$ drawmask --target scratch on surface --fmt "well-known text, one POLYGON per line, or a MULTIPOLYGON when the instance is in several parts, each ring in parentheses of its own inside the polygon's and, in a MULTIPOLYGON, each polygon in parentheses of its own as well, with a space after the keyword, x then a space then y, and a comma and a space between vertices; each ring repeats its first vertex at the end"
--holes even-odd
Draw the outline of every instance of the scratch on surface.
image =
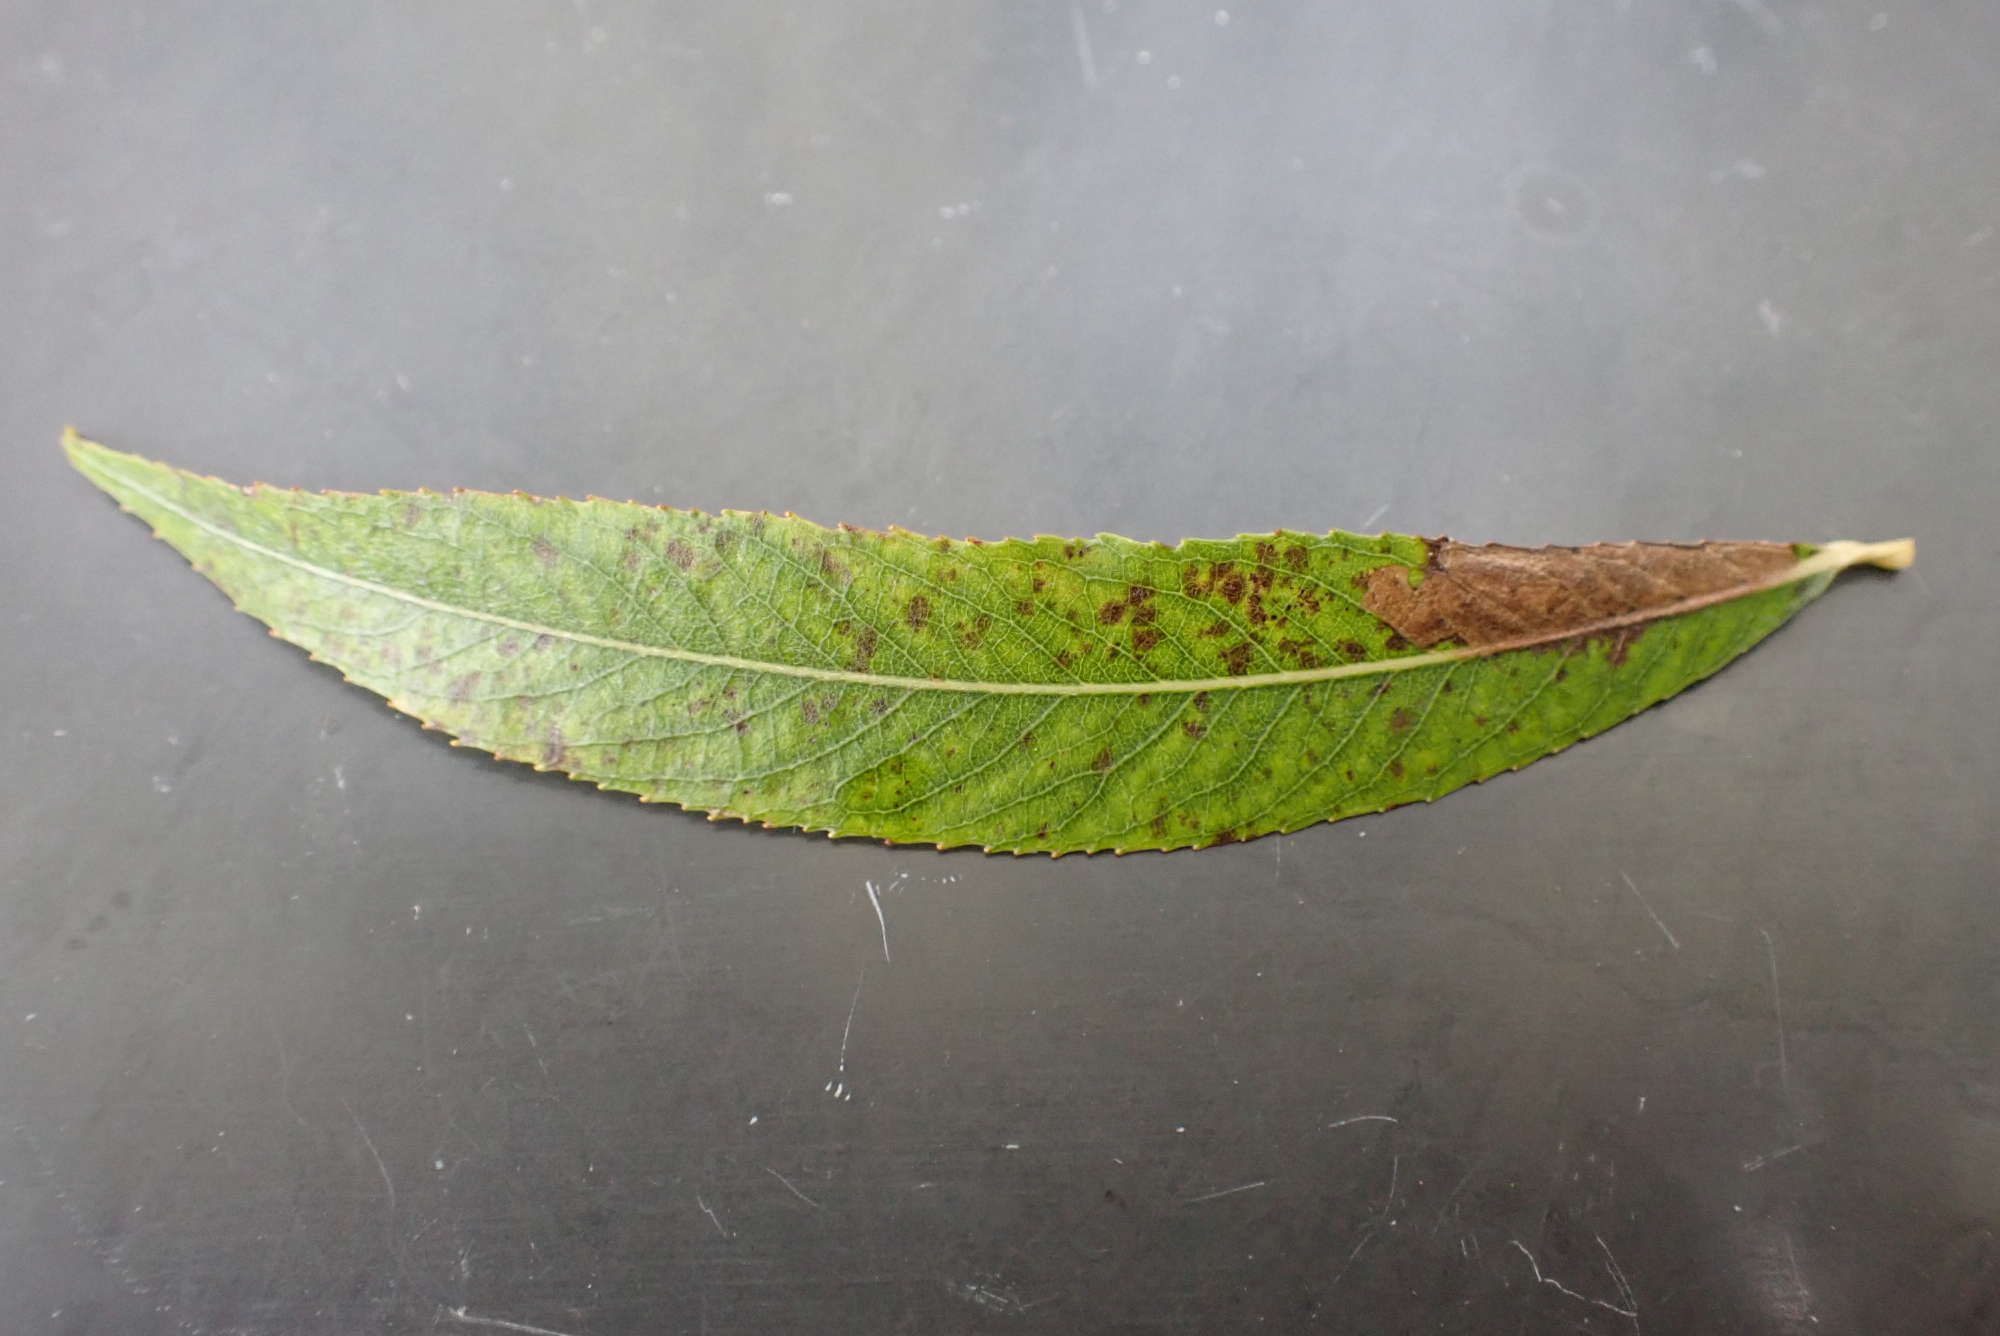
MULTIPOLYGON (((1572 1290, 1553 1278, 1543 1275, 1533 1254, 1520 1240, 1516 1239, 1509 1242, 1530 1262, 1537 1283, 1549 1286, 1566 1296, 1637 1322, 1636 1307, 1622 1307, 1572 1290)), ((1620 1284, 1620 1297, 1626 1299, 1627 1293, 1618 1273, 1614 1269, 1614 1280, 1620 1284)), ((1605 1247, 1599 1238, 1600 1248, 1605 1247)), ((1608 1247, 1605 1254, 1609 1257, 1608 1247)))
POLYGON ((1327 1129, 1330 1130, 1365 1122, 1383 1122, 1393 1124, 1398 1124, 1399 1120, 1391 1116, 1385 1115, 1356 1115, 1327 1124, 1327 1129))
POLYGON ((373 1158, 385 1187, 388 1212, 393 1216, 396 1211, 396 1191, 390 1174, 370 1135, 350 1103, 343 1096, 340 1101, 348 1113, 361 1139, 373 1158))
POLYGON ((1819 1324, 1819 1317, 1812 1312, 1813 1296, 1804 1281, 1798 1262, 1792 1237, 1789 1232, 1784 1235, 1788 1260, 1794 1284, 1798 1292, 1800 1311, 1813 1325, 1819 1324))
POLYGON ((1674 933, 1667 926, 1643 895, 1632 878, 1621 869, 1620 876, 1649 916, 1666 938, 1673 949, 1677 952, 1681 949, 1681 945, 1674 933))
POLYGON ((444 1309, 446 1314, 460 1323, 528 1334, 528 1336, 570 1336, 554 1329, 496 1318, 473 1315, 463 1306, 444 1309))
POLYGON ((1623 1270, 1600 1235, 1593 1234, 1593 1238, 1605 1256, 1608 1267, 1620 1292, 1623 1301, 1631 1312, 1631 1316, 1636 1332, 1638 1306, 1635 1294, 1623 1270))
POLYGON ((695 1197, 698 1206, 704 1214, 706 1214, 722 1237, 727 1239, 731 1236, 717 1215, 705 1202, 698 1192, 695 1197))
POLYGON ((1090 37, 1081 6, 1073 0, 1070 9, 1071 27, 1082 80, 1087 89, 1095 90, 1099 83, 1099 78, 1090 37))
POLYGON ((524 1023, 522 1027, 538 1065, 545 1079, 550 1079, 550 1074, 547 1064, 540 1054, 538 1042, 532 1031, 524 1023))
POLYGON ((865 980, 866 968, 864 964, 851 999, 850 1007, 843 1030, 843 1034, 839 1052, 837 1072, 845 1073, 845 1066, 852 1024, 865 980))
POLYGON ((1387 512, 1390 504, 1386 502, 1376 507, 1359 527, 1363 531, 1378 522, 1387 512))
POLYGON ((1744 1173, 1755 1172, 1778 1160, 1782 1159, 1805 1149, 1804 1143, 1796 1143, 1777 1150, 1752 1157, 1744 1162, 1741 1167, 1744 1173))
POLYGON ((1392 1173, 1388 1191, 1382 1209, 1385 1215, 1392 1209, 1398 1183, 1400 1167, 1400 1154, 1392 1155, 1392 1173))
POLYGON ((1329 1283, 1329 1288, 1337 1286, 1355 1260, 1373 1236, 1374 1226, 1370 1225, 1364 1229, 1359 1240, 1350 1252, 1342 1266, 1329 1283))
POLYGON ((890 962, 890 951, 884 912, 873 880, 865 880, 864 885, 870 901, 878 920, 885 963, 890 962))
POLYGON ((1254 1182, 1248 1183, 1185 1199, 1182 1204, 1191 1205, 1209 1201, 1243 1192, 1268 1186, 1268 1180, 1259 1180, 1254 1182))
POLYGON ((823 1209, 822 1204, 799 1190, 790 1180, 770 1166, 763 1166, 764 1170, 775 1178, 797 1198, 816 1209, 823 1209))
POLYGON ((1777 1039, 1778 1060, 1781 1088, 1788 1102, 1791 1096, 1787 1052, 1777 958, 1774 941, 1768 930, 1759 927, 1759 932, 1764 942, 1769 966, 1777 1039))

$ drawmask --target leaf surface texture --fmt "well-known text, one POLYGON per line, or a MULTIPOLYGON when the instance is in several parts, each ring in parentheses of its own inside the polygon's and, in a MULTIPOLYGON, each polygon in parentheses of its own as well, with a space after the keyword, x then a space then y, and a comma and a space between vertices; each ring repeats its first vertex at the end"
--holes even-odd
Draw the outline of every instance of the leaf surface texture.
POLYGON ((70 436, 72 462, 272 630, 460 743, 650 800, 772 826, 1012 852, 1167 849, 1227 842, 1436 797, 1582 740, 1704 678, 1772 632, 1849 564, 1907 565, 1909 545, 1724 543, 1521 549, 1387 535, 1277 533, 1164 545, 1120 538, 965 541, 819 525, 794 517, 471 492, 316 493, 222 483, 70 436))

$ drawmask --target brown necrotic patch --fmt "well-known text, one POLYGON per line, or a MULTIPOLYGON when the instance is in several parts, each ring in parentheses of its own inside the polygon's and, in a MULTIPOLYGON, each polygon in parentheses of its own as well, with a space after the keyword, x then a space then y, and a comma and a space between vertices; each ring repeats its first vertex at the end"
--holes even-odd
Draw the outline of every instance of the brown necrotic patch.
POLYGON ((1429 561, 1420 573, 1398 564, 1375 567, 1365 575, 1365 607, 1391 628, 1390 648, 1428 648, 1450 642, 1477 650, 1537 646, 1596 636, 1611 637, 1620 653, 1651 620, 1696 609, 1771 586, 1797 561, 1789 545, 1758 542, 1717 542, 1697 544, 1628 543, 1533 549, 1432 540, 1429 561))
POLYGON ((931 604, 926 596, 919 594, 912 597, 905 606, 905 621, 911 630, 921 632, 928 625, 931 615, 931 604))

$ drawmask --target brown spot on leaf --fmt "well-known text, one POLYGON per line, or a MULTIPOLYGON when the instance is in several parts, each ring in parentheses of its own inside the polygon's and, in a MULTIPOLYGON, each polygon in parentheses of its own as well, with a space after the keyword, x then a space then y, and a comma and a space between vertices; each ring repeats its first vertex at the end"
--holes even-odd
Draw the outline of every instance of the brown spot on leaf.
POLYGON ((1207 713, 1210 705, 1210 694, 1206 691, 1196 693, 1192 703, 1197 712, 1207 713))
POLYGON ((919 594, 911 598, 905 607, 905 621, 912 630, 922 632, 928 624, 931 614, 931 605, 926 596, 919 594))
POLYGON ((818 563, 821 573, 829 579, 843 586, 851 581, 852 575, 845 565, 827 548, 821 547, 818 556, 818 563))
POLYGON ((1360 642, 1350 639, 1342 643, 1340 647, 1342 653, 1348 660, 1353 661, 1364 660, 1367 656, 1366 648, 1360 642))
MULTIPOLYGON (((691 568, 695 560, 695 555, 691 548, 679 538, 673 538, 665 546, 665 555, 679 568, 684 571, 691 568)), ((722 536, 718 534, 718 551, 721 551, 720 541, 722 536)))
POLYGON ((1119 601, 1109 601, 1100 606, 1098 610, 1098 620, 1101 625, 1114 625, 1122 620, 1127 610, 1127 605, 1119 601))
POLYGON ((1182 724, 1182 730, 1187 737, 1197 740, 1206 734, 1206 726, 1195 720, 1188 720, 1182 724))
POLYGON ((1399 707, 1393 711, 1389 721, 1389 727, 1392 732, 1400 732, 1407 731, 1415 721, 1415 717, 1409 710, 1399 707))
POLYGON ((554 637, 548 633, 542 633, 537 635, 533 643, 533 648, 537 651, 545 650, 554 642, 554 637))
POLYGON ((1152 626, 1139 626, 1132 633, 1132 643, 1135 653, 1142 654, 1149 652, 1158 645, 1162 637, 1161 632, 1152 626))
POLYGON ((1034 613, 1035 607, 1031 600, 1017 600, 1014 606, 1017 615, 1023 618, 1031 617, 1034 613))
POLYGON ((1231 603, 1240 602, 1246 591, 1246 582, 1242 574, 1231 571, 1221 576, 1217 586, 1223 597, 1231 603))
POLYGON ((1550 645, 1570 639, 1624 633, 1628 643, 1652 620, 1720 602, 1763 587, 1797 561, 1789 545, 1757 542, 1601 544, 1533 549, 1433 540, 1422 578, 1412 585, 1413 573, 1401 564, 1377 567, 1367 573, 1365 606, 1410 642, 1425 648, 1450 640, 1478 649, 1550 645))
POLYGON ((1228 674, 1232 676, 1245 675, 1248 671, 1254 648, 1247 642, 1240 642, 1226 649, 1222 655, 1223 663, 1228 674))
POLYGON ((1284 561, 1289 568, 1296 572, 1305 570, 1308 564, 1308 554, 1306 549, 1300 545, 1294 544, 1287 547, 1284 553, 1284 561))
POLYGON ((1210 848, 1239 842, 1239 838, 1233 830, 1225 829, 1214 836, 1210 848))
POLYGON ((532 550, 536 558, 546 567, 552 567, 560 560, 560 555, 555 547, 543 538, 537 536, 532 545, 532 550))
POLYGON ((559 726, 551 725, 545 738, 541 761, 544 767, 558 767, 563 761, 567 748, 563 732, 559 726))
POLYGON ((452 702, 462 704, 468 702, 482 675, 479 671, 472 671, 464 674, 453 680, 448 689, 448 697, 452 702))
POLYGON ((1127 600, 1135 609, 1147 603, 1154 597, 1154 592, 1151 588, 1141 585, 1133 585, 1128 588, 1127 600))
POLYGON ((802 698, 801 705, 801 712, 805 722, 809 725, 817 724, 819 717, 819 704, 809 696, 802 698))
MULTIPOLYGON (((1165 835, 1167 826, 1167 814, 1163 812, 1152 817, 1149 827, 1153 835, 1160 837, 1165 835)), ((1106 1189, 1106 1198, 1108 1202, 1114 1201, 1122 1207, 1124 1203, 1112 1189, 1106 1189)))
POLYGON ((879 639, 878 633, 873 626, 864 626, 856 640, 855 671, 865 671, 869 670, 879 639))
POLYGON ((1246 618, 1254 626, 1262 626, 1270 619, 1264 609, 1261 594, 1253 591, 1249 596, 1246 606, 1246 618))
POLYGON ((1109 747, 1103 747, 1093 759, 1091 764, 1093 769, 1101 773, 1109 770, 1113 763, 1113 757, 1109 747))
POLYGON ((1403 777, 1404 771, 1404 766, 1402 761, 1399 757, 1391 760, 1388 768, 1390 774, 1394 777, 1399 779, 1403 777))

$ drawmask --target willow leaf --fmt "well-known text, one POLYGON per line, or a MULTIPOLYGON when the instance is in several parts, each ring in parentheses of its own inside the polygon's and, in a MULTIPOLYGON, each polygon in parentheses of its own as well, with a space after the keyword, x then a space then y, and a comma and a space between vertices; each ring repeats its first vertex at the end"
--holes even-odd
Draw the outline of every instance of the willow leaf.
POLYGON ((223 483, 84 441, 65 441, 74 465, 185 555, 246 613, 459 743, 654 801, 777 827, 1014 852, 1161 849, 1222 843, 1436 797, 1589 737, 1709 675, 1773 631, 1849 565, 1906 566, 1912 544, 1630 544, 1530 550, 1388 535, 1277 533, 1166 546, 1110 536, 978 542, 821 526, 793 517, 457 491, 324 494, 223 483))

